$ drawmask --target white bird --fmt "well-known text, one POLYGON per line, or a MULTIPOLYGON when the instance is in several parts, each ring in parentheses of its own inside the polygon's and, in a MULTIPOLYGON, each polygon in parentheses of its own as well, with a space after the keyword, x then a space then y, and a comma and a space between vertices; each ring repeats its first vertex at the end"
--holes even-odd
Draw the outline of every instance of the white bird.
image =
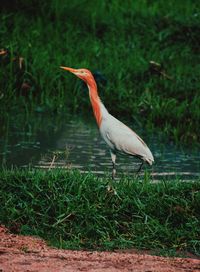
POLYGON ((110 114, 105 107, 100 98, 98 94, 97 87, 95 80, 91 72, 87 69, 75 69, 61 66, 61 68, 70 72, 74 74, 81 79, 87 84, 89 91, 89 95, 93 110, 99 129, 101 135, 104 140, 108 146, 110 150, 113 168, 112 169, 112 177, 114 180, 116 173, 116 154, 119 153, 126 154, 137 157, 142 160, 142 162, 138 170, 138 172, 140 171, 144 162, 148 163, 150 166, 154 161, 153 155, 150 150, 143 140, 132 130, 127 126, 110 114))

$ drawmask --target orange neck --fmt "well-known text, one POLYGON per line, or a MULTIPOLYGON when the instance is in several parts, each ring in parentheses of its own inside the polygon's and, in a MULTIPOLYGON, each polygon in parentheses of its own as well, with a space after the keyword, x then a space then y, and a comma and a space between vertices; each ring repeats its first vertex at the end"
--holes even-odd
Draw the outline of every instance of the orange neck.
POLYGON ((101 106, 100 108, 101 102, 99 96, 98 97, 97 86, 95 81, 92 77, 87 83, 89 89, 89 93, 90 99, 92 106, 94 114, 95 117, 98 125, 100 127, 102 119, 101 106))

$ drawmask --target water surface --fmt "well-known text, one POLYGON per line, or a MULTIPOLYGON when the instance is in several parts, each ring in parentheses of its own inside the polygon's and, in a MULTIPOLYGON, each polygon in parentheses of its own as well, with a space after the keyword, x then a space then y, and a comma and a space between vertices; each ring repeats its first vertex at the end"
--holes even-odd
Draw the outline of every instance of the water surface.
MULTIPOLYGON (((54 146, 54 151, 56 150, 65 151, 65 156, 61 160, 61 156, 54 154, 55 156, 44 158, 39 161, 37 165, 40 167, 66 167, 77 168, 84 172, 91 171, 98 174, 102 174, 111 172, 112 165, 109 151, 106 145, 102 139, 95 124, 91 125, 83 122, 78 122, 72 119, 68 124, 67 123, 58 139, 56 139, 54 146), (54 163, 52 165, 52 159, 55 159, 54 163)), ((196 151, 190 152, 190 150, 177 148, 173 143, 162 143, 160 139, 150 133, 148 135, 141 131, 137 131, 148 144, 155 158, 155 164, 151 167, 144 167, 143 172, 146 168, 155 178, 165 176, 169 177, 174 176, 180 176, 185 179, 200 177, 200 154, 196 151)), ((136 158, 123 155, 117 155, 117 170, 118 174, 134 175, 137 170, 141 162, 136 158)))
MULTIPOLYGON (((7 165, 14 165, 26 167, 31 164, 35 167, 47 169, 56 168, 67 168, 78 169, 83 172, 90 171, 99 175, 105 175, 111 172, 112 168, 110 154, 106 145, 101 138, 95 123, 75 118, 71 118, 56 130, 53 124, 49 129, 39 128, 34 135, 28 135, 27 130, 20 134, 19 131, 11 131, 5 142, 2 138, 0 141, 0 156, 1 162, 7 165)), ((200 155, 198 151, 192 151, 189 149, 182 149, 177 147, 173 144, 162 140, 162 137, 145 132, 139 129, 134 130, 141 136, 151 149, 155 159, 155 163, 152 167, 148 166, 144 167, 141 173, 141 177, 146 169, 153 179, 158 179, 164 176, 167 178, 179 176, 183 179, 199 178, 200 174, 200 155)), ((134 175, 138 168, 141 162, 136 158, 123 155, 117 155, 117 173, 118 177, 122 175, 134 175)))

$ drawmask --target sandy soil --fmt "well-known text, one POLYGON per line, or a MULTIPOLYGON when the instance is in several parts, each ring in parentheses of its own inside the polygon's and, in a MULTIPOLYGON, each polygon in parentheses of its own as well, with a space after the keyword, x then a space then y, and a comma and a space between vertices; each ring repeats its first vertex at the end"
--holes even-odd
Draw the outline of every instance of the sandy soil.
POLYGON ((90 271, 96 271, 94 272, 107 271, 111 272, 118 271, 151 272, 157 271, 160 272, 166 271, 164 272, 200 271, 200 260, 188 258, 166 258, 148 255, 149 254, 145 254, 114 252, 95 252, 81 251, 61 250, 49 247, 47 245, 44 240, 33 237, 10 234, 4 226, 0 226, 0 272, 21 272, 25 271, 30 272, 36 271, 45 272, 55 272, 90 271))

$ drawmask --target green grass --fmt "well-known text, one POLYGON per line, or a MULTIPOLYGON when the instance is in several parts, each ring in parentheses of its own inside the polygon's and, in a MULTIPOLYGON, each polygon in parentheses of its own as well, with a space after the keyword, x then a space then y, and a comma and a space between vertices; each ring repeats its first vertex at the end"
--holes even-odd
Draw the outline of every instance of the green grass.
POLYGON ((15 170, 1 170, 0 175, 0 204, 1 208, 0 221, 14 232, 31 235, 37 235, 46 239, 49 243, 59 247, 77 249, 108 250, 130 248, 151 249, 169 254, 178 250, 189 251, 200 256, 200 181, 183 182, 179 180, 163 181, 155 184, 151 183, 149 177, 141 181, 131 178, 124 178, 114 185, 117 195, 107 190, 109 179, 105 178, 100 179, 91 174, 81 174, 77 171, 59 171, 15 170))
POLYGON ((107 86, 99 86, 99 92, 108 109, 117 117, 123 116, 148 128, 157 130, 158 128, 175 141, 188 144, 199 143, 200 103, 200 85, 199 81, 200 73, 199 34, 200 36, 199 17, 200 2, 187 0, 183 2, 179 0, 163 1, 149 1, 145 0, 131 1, 122 4, 119 0, 105 1, 86 1, 82 0, 66 1, 55 0, 47 1, 28 1, 18 0, 9 5, 6 0, 0 12, 1 27, 0 32, 1 47, 8 48, 11 55, 10 60, 0 62, 0 122, 5 124, 9 118, 5 115, 14 116, 19 112, 26 114, 35 111, 58 114, 71 113, 79 113, 89 115, 91 111, 87 92, 81 88, 80 80, 59 69, 60 65, 75 67, 87 67, 93 71, 98 70, 107 78, 107 86), (171 79, 156 74, 151 71, 149 63, 152 60, 162 64, 166 73, 171 79), (24 81, 30 83, 30 87, 28 98, 21 95, 22 91, 21 85, 24 81), (24 68, 19 72, 17 61, 11 61, 16 54, 24 58, 24 68))

